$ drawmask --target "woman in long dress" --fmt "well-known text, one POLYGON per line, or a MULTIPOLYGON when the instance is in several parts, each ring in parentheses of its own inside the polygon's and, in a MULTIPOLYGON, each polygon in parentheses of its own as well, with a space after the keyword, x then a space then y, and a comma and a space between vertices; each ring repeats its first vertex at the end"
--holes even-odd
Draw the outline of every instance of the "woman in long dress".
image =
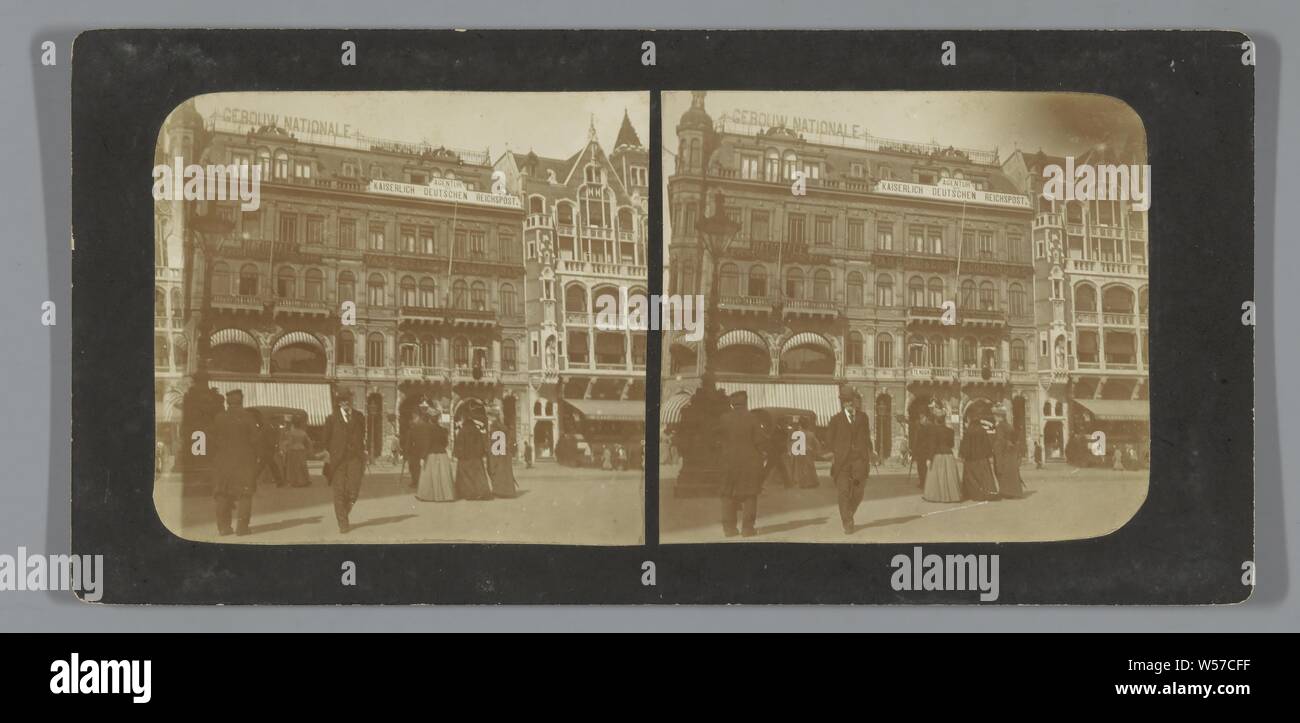
POLYGON ((991 461, 993 451, 989 433, 981 419, 972 419, 968 424, 960 444, 960 454, 963 464, 961 487, 964 499, 972 500, 987 500, 998 499, 991 461))
POLYGON ((454 447, 456 461, 455 486, 457 497, 470 500, 493 500, 491 486, 486 472, 484 459, 488 451, 487 426, 484 412, 481 403, 471 409, 458 421, 454 447))
POLYGON ((285 456, 285 472, 287 484, 293 487, 306 487, 310 485, 310 480, 307 468, 307 458, 310 442, 301 420, 294 418, 284 435, 282 445, 285 456))
POLYGON ((435 408, 428 416, 432 417, 431 421, 433 433, 427 454, 422 464, 416 496, 422 501, 445 502, 454 501, 456 497, 453 466, 447 452, 449 433, 439 420, 440 414, 435 408))
POLYGON ((1025 496, 1025 488, 1020 473, 1020 458, 1018 441, 1013 425, 1008 421, 1005 410, 999 418, 993 442, 994 448, 994 461, 999 495, 1005 498, 1021 498, 1025 496))
POLYGON ((820 445, 813 430, 804 430, 801 420, 794 423, 793 431, 805 433, 804 439, 805 445, 804 454, 792 456, 792 480, 798 487, 806 489, 818 487, 819 481, 816 466, 816 460, 820 450, 820 445))
MULTIPOLYGON (((513 471, 513 458, 507 446, 504 454, 487 454, 487 469, 490 480, 492 494, 496 497, 511 498, 518 496, 518 487, 513 471)), ((494 408, 490 412, 489 437, 490 443, 498 438, 496 432, 506 434, 500 412, 494 408)))
POLYGON ((923 499, 933 502, 962 502, 962 479, 958 471, 958 465, 953 455, 954 433, 945 423, 941 414, 937 413, 933 417, 933 424, 927 426, 926 433, 930 436, 927 442, 932 455, 927 471, 923 495, 923 499))

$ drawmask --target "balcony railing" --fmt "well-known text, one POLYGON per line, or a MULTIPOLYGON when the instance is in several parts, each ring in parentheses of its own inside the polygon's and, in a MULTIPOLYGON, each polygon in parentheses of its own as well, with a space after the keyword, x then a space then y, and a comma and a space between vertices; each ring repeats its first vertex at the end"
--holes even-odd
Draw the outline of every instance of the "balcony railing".
POLYGON ((233 309, 256 310, 261 311, 264 307, 264 301, 262 295, 248 295, 214 294, 211 300, 212 306, 218 308, 228 308, 233 309))
POLYGON ((311 300, 279 297, 275 301, 275 310, 277 314, 282 313, 296 314, 304 316, 319 316, 323 317, 330 316, 334 310, 333 304, 320 300, 311 300))
POLYGON ((839 314, 839 307, 835 302, 827 300, 799 299, 787 298, 783 301, 786 314, 829 315, 834 316, 839 314))
POLYGON ((1051 227, 1061 227, 1061 215, 1057 213, 1040 213, 1036 215, 1033 224, 1034 228, 1051 227))
POLYGON ((551 228, 552 222, 551 217, 547 214, 530 214, 525 218, 524 227, 524 231, 539 229, 551 228))
POLYGON ((1124 326, 1134 326, 1136 315, 1129 313, 1103 313, 1103 323, 1107 325, 1124 326))
POLYGON ((958 313, 960 323, 964 325, 981 326, 1005 326, 1007 322, 1007 312, 1000 310, 960 309, 958 313))
POLYGON ((1067 271, 1074 273, 1081 273, 1114 275, 1146 278, 1148 271, 1147 264, 1143 263, 1107 261, 1092 259, 1082 259, 1072 258, 1067 260, 1067 271))

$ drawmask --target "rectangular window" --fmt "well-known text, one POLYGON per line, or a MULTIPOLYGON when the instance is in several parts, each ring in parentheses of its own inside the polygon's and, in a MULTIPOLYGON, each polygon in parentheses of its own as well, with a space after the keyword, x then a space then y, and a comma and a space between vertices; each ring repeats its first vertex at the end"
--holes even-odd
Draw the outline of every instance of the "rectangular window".
POLYGON ((306 236, 305 243, 311 245, 320 245, 323 241, 323 218, 316 216, 308 216, 306 222, 306 236))
POLYGON ((804 243, 806 240, 805 227, 805 216, 801 214, 790 214, 787 219, 787 242, 792 243, 804 243))
POLYGON ((279 218, 279 232, 277 240, 288 243, 297 243, 297 216, 294 214, 281 214, 279 218))
POLYGON ((993 238, 993 234, 989 232, 981 232, 979 235, 979 253, 981 258, 989 259, 994 257, 993 238))
POLYGON ((863 250, 865 247, 865 223, 860 220, 848 220, 848 248, 855 250, 863 250))
POLYGON ((1027 260, 1024 247, 1024 239, 1018 234, 1007 233, 1007 243, 1010 260, 1014 262, 1022 262, 1027 260))
POLYGON ((758 240, 770 240, 770 219, 768 211, 753 211, 751 214, 751 238, 758 240))
POLYGON ((877 249, 885 251, 892 251, 894 247, 893 244, 893 223, 877 223, 877 249))
POLYGON ((469 234, 470 252, 470 256, 474 258, 483 258, 486 254, 486 234, 480 231, 476 231, 469 234))
POLYGON ((416 249, 416 232, 414 228, 410 227, 401 227, 401 251, 408 253, 415 253, 416 249))
POLYGON ((911 251, 915 253, 925 253, 925 230, 923 226, 918 226, 914 225, 909 227, 909 246, 911 251))
POLYGON ((864 166, 860 163, 852 163, 850 167, 850 175, 855 178, 862 178, 864 175, 864 166))
POLYGON ((517 260, 518 256, 517 242, 511 233, 499 232, 498 238, 499 250, 499 259, 509 261, 517 260))
POLYGON ((369 233, 369 249, 374 250, 381 251, 385 249, 385 230, 383 225, 376 224, 370 226, 369 233))
POLYGON ((505 371, 515 371, 517 368, 516 347, 514 343, 503 344, 501 351, 502 359, 502 369, 505 371))
POLYGON ((422 227, 419 232, 419 245, 420 253, 427 255, 435 255, 435 229, 431 227, 422 227))
POLYGON ((352 249, 356 248, 356 224, 354 220, 350 219, 339 219, 339 247, 343 249, 352 249))
POLYGON ((299 179, 309 180, 311 177, 311 165, 309 161, 303 161, 299 160, 294 162, 294 176, 299 179))
POLYGON ((819 216, 815 221, 815 235, 814 240, 816 245, 821 246, 826 246, 831 244, 832 228, 832 218, 819 216))
POLYGON ((751 180, 760 180, 760 157, 756 155, 742 155, 740 158, 740 174, 742 179, 751 180))
POLYGON ((942 227, 932 226, 928 228, 929 252, 935 254, 944 254, 943 243, 943 231, 942 227))

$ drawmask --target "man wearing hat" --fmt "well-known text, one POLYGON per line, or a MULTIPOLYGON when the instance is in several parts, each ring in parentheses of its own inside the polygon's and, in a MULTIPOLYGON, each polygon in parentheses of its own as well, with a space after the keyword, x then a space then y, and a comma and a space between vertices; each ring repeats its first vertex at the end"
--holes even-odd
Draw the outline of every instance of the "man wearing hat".
POLYGON ((336 517, 340 533, 346 534, 350 529, 349 514, 358 498, 366 459, 365 439, 366 429, 364 415, 352 408, 350 395, 343 391, 336 398, 336 409, 326 421, 323 436, 326 463, 330 466, 329 480, 332 487, 336 517))
POLYGON ((830 447, 834 455, 831 471, 832 480, 837 490, 837 500, 844 533, 851 534, 856 530, 854 516, 862 500, 873 454, 869 421, 857 407, 858 394, 849 387, 842 387, 838 395, 843 409, 831 419, 829 426, 830 447))
POLYGON ((722 443, 722 478, 720 492, 723 531, 725 536, 733 537, 739 534, 748 537, 756 535, 757 497, 762 487, 764 467, 763 451, 765 439, 763 430, 757 419, 747 411, 747 394, 740 390, 729 397, 730 410, 724 413, 719 420, 722 443), (737 528, 737 513, 742 515, 742 526, 737 528))
POLYGON ((219 534, 225 536, 233 533, 242 536, 250 533, 252 497, 256 486, 259 431, 257 423, 252 414, 243 408, 242 390, 232 389, 226 393, 227 408, 217 413, 211 425, 211 437, 209 441, 213 457, 211 476, 216 507, 216 521, 219 534), (237 512, 237 526, 232 531, 232 515, 237 512))

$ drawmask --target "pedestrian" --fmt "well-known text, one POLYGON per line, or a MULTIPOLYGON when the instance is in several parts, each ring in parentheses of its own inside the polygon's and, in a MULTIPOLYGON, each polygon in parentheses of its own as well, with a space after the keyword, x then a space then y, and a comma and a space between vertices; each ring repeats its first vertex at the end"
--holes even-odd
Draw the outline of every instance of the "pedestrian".
POLYGON ((855 513, 863 498, 873 455, 869 420, 856 406, 857 393, 847 387, 842 387, 839 396, 843 408, 831 420, 829 426, 830 445, 834 458, 831 471, 832 480, 837 490, 837 501, 844 535, 852 534, 856 530, 855 513))
POLYGON ((608 471, 613 470, 612 455, 611 446, 607 444, 602 446, 601 457, 601 468, 608 471))
POLYGON ((217 414, 212 423, 212 432, 210 442, 213 461, 211 470, 213 491, 216 508, 216 522, 219 535, 226 536, 233 533, 242 536, 250 534, 252 499, 256 486, 258 471, 257 457, 260 431, 253 415, 243 408, 242 389, 233 389, 226 393, 227 408, 217 414), (232 531, 232 514, 236 517, 237 525, 232 531))
POLYGON ((750 538, 756 534, 757 500, 763 484, 763 453, 766 443, 761 424, 747 409, 747 394, 739 390, 729 397, 730 409, 719 418, 722 446, 722 477, 720 489, 722 526, 725 537, 745 536, 750 538), (740 518, 739 530, 737 523, 738 514, 740 518))
POLYGON ((482 501, 493 499, 492 489, 485 466, 485 458, 489 451, 488 427, 485 407, 481 401, 472 398, 463 402, 458 412, 459 419, 456 423, 454 443, 454 455, 456 460, 454 485, 457 497, 463 499, 482 501))
POLYGON ((1020 474, 1020 456, 1016 433, 1011 421, 1009 408, 1001 406, 994 410, 998 415, 993 441, 994 463, 999 495, 1004 498, 1018 499, 1024 497, 1025 489, 1020 474))
POLYGON ((918 487, 925 490, 928 466, 933 453, 931 449, 932 433, 928 410, 922 412, 918 417, 914 435, 915 438, 909 446, 912 456, 916 463, 918 478, 918 487))
POLYGON ((493 497, 512 498, 518 496, 518 485, 513 473, 513 462, 508 443, 503 445, 498 441, 507 438, 500 410, 495 407, 489 410, 489 429, 490 447, 486 465, 493 497))
POLYGON ((401 430, 402 446, 402 454, 410 471, 411 479, 408 487, 413 489, 417 488, 421 479, 423 461, 427 456, 435 434, 434 427, 427 413, 427 401, 421 400, 416 409, 411 415, 408 424, 401 430))
POLYGON ((1114 471, 1124 471, 1123 462, 1123 445, 1117 445, 1112 448, 1112 453, 1113 463, 1112 467, 1114 471))
POLYGON ((819 487, 819 481, 816 466, 816 460, 821 451, 820 444, 812 429, 804 430, 802 420, 796 419, 792 424, 790 435, 793 441, 795 434, 803 434, 801 454, 791 456, 791 481, 800 488, 807 489, 819 487))
POLYGON ((292 487, 308 487, 310 483, 307 466, 307 458, 310 445, 310 440, 304 428, 305 420, 295 417, 287 427, 284 437, 283 446, 285 457, 285 471, 286 483, 292 487))
POLYGON ((962 498, 961 479, 953 450, 955 436, 953 431, 945 422, 943 409, 938 409, 933 412, 930 425, 931 441, 931 456, 923 496, 926 501, 947 503, 960 502, 962 498))
POLYGON ((534 451, 531 443, 529 440, 525 440, 524 447, 524 458, 526 469, 533 469, 534 451))
POLYGON ((250 410, 259 424, 258 462, 257 479, 260 483, 265 475, 278 487, 283 487, 284 479, 278 460, 280 436, 280 429, 274 420, 268 416, 250 410))
POLYGON ((1039 442, 1035 440, 1033 455, 1036 469, 1041 469, 1043 460, 1042 448, 1039 442))
POLYGON ((346 534, 351 530, 350 513, 358 499, 367 461, 365 417, 362 413, 352 408, 350 396, 342 392, 337 399, 335 410, 326 421, 323 439, 326 461, 329 466, 329 478, 333 491, 333 497, 336 519, 340 533, 346 534))
POLYGON ((416 498, 423 501, 450 502, 456 499, 452 464, 447 452, 449 433, 440 421, 441 413, 437 406, 427 407, 422 406, 420 412, 430 429, 424 458, 420 467, 416 498))
POLYGON ((989 431, 984 420, 973 414, 968 422, 960 444, 959 454, 963 462, 962 475, 962 486, 963 498, 971 500, 997 500, 997 495, 992 466, 993 448, 989 431))
POLYGON ((779 483, 783 488, 789 488, 793 486, 793 446, 794 436, 792 427, 783 425, 778 420, 773 427, 766 456, 766 464, 764 474, 765 486, 775 486, 779 483))

